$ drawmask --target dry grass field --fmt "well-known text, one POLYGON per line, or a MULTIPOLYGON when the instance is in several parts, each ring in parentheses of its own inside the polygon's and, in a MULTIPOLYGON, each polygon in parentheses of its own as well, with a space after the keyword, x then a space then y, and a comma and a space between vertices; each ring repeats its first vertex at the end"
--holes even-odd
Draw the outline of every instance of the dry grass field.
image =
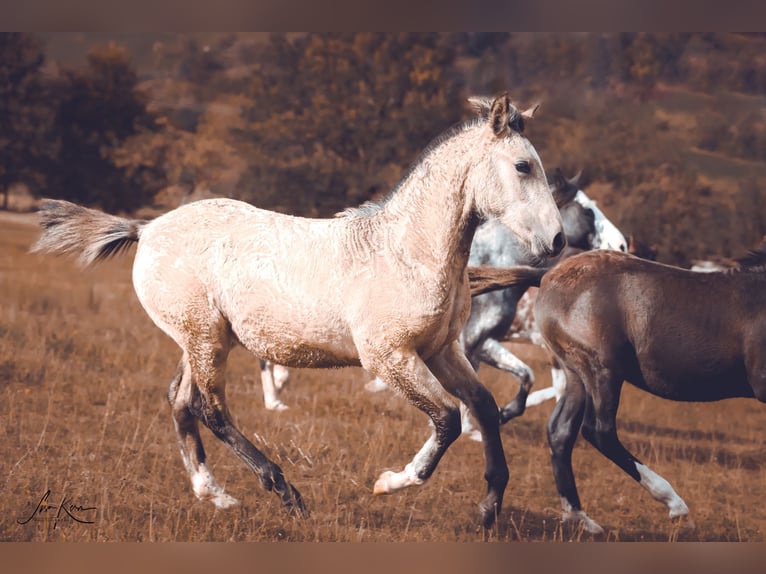
MULTIPOLYGON (((481 445, 461 437, 449 450, 432 478, 423 486, 385 497, 372 497, 373 480, 387 467, 401 468, 421 445, 428 431, 426 417, 390 391, 371 395, 363 389, 367 376, 361 369, 297 370, 283 396, 291 409, 278 413, 264 411, 256 359, 239 348, 232 353, 228 377, 229 404, 242 430, 283 468, 289 480, 301 491, 312 514, 304 520, 287 517, 274 494, 266 493, 245 466, 207 431, 202 431, 215 476, 243 505, 225 512, 194 498, 177 447, 165 394, 179 356, 178 348, 146 317, 133 292, 130 277, 132 253, 82 272, 69 260, 26 253, 37 234, 33 218, 0 218, 0 480, 2 484, 0 540, 9 541, 581 541, 765 541, 766 450, 762 441, 766 410, 755 401, 735 400, 714 404, 671 404, 626 387, 619 416, 621 437, 635 454, 672 483, 691 509, 696 529, 672 524, 664 507, 581 439, 573 457, 585 510, 607 530, 595 538, 559 522, 559 505, 548 458, 545 425, 553 404, 542 405, 502 428, 511 476, 504 509, 494 530, 479 530, 477 506, 485 491, 481 445), (23 524, 48 490, 50 510, 23 524), (62 501, 84 524, 56 514, 62 501)), ((517 389, 511 378, 486 367, 480 375, 501 403, 510 399, 517 389)), ((515 348, 535 368, 540 386, 549 384, 545 354, 529 345, 515 348)))

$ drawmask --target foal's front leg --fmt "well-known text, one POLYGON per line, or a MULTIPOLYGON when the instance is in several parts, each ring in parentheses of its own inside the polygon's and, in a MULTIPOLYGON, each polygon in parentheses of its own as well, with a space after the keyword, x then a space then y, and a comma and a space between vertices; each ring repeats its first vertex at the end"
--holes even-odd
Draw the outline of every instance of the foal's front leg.
POLYGON ((422 360, 414 351, 394 351, 382 359, 373 358, 362 362, 366 369, 382 379, 401 394, 412 404, 427 414, 433 423, 432 434, 410 463, 400 472, 386 471, 381 474, 375 483, 373 490, 374 494, 387 494, 410 486, 422 484, 430 477, 447 448, 460 434, 460 419, 458 410, 454 402, 422 360))
POLYGON ((505 488, 510 477, 499 431, 500 422, 498 408, 493 396, 480 382, 476 373, 457 342, 455 342, 429 361, 428 365, 446 390, 461 400, 468 408, 479 424, 483 440, 485 459, 485 475, 488 485, 488 494, 480 504, 480 512, 484 526, 488 528, 493 524, 501 509, 505 488))

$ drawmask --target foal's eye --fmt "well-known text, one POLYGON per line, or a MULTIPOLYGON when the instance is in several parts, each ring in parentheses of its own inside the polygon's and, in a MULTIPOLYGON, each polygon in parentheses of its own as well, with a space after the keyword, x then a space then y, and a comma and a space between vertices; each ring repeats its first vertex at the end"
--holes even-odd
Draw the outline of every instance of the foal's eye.
POLYGON ((531 170, 531 166, 529 161, 520 161, 515 163, 515 167, 518 172, 520 173, 529 174, 531 170))

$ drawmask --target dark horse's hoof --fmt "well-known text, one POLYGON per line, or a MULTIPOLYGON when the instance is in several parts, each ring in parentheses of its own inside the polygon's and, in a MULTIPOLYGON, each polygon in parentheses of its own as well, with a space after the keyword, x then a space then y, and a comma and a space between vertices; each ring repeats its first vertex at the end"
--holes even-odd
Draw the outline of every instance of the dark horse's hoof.
POLYGON ((479 506, 480 516, 483 528, 490 529, 494 525, 496 520, 499 513, 499 505, 496 503, 490 505, 486 505, 483 501, 479 506))

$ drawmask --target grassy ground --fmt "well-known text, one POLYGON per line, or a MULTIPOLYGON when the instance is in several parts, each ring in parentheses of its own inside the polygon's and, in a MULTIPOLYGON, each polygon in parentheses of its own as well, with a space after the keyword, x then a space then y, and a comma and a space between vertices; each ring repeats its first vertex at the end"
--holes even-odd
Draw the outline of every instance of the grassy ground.
MULTIPOLYGON (((372 485, 382 469, 403 467, 428 435, 426 417, 391 392, 369 394, 363 388, 368 376, 361 369, 297 370, 283 396, 291 409, 277 414, 263 410, 256 360, 240 348, 231 354, 228 382, 229 403, 241 429, 283 468, 289 480, 301 491, 312 514, 303 520, 286 517, 275 495, 265 492, 244 465, 206 430, 202 431, 214 474, 243 505, 224 512, 194 498, 179 455, 165 394, 180 353, 173 343, 152 324, 136 300, 130 281, 131 254, 82 272, 68 260, 26 253, 38 231, 26 219, 0 219, 0 437, 0 476, 4 495, 0 504, 0 540, 69 541, 568 541, 594 538, 559 522, 559 500, 552 481, 544 426, 553 404, 542 405, 503 427, 502 434, 511 472, 504 510, 492 532, 479 530, 477 506, 486 489, 480 444, 461 438, 450 449, 426 485, 386 497, 372 497, 372 485), (88 524, 55 518, 57 507, 22 525, 48 490, 52 508, 64 504, 88 524)), ((735 400, 709 405, 669 403, 626 387, 619 417, 621 437, 636 455, 671 482, 690 506, 697 528, 682 528, 670 521, 664 508, 581 439, 573 455, 584 509, 608 531, 596 540, 765 540, 766 510, 760 502, 766 490, 766 453, 761 436, 766 412, 756 401, 735 400)), ((480 375, 501 403, 510 400, 517 389, 511 377, 485 367, 480 375)), ((513 346, 534 367, 540 386, 549 384, 546 355, 535 347, 513 346)))

